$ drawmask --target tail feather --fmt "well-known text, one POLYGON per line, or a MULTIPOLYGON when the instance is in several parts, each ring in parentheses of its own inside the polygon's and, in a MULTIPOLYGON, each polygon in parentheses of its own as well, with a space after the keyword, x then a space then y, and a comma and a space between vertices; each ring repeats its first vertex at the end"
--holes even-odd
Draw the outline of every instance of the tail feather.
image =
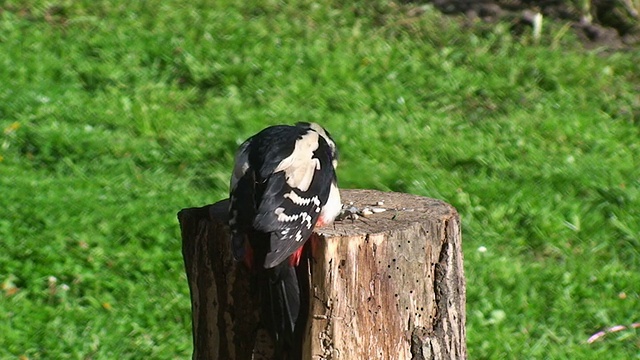
POLYGON ((284 354, 291 353, 295 345, 295 335, 296 325, 300 312, 300 290, 295 268, 286 261, 268 270, 269 274, 269 302, 270 326, 275 338, 276 346, 276 359, 284 358, 284 354))

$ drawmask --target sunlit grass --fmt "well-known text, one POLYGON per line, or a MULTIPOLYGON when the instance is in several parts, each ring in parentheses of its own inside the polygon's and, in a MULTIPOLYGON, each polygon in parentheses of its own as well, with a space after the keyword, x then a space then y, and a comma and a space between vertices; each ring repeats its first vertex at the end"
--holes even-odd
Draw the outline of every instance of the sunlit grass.
POLYGON ((292 5, 274 1, 183 4, 175 1, 125 2, 73 2, 7 1, 0 13, 0 152, 0 357, 126 359, 171 359, 191 356, 189 293, 182 263, 176 212, 182 208, 207 204, 225 198, 234 149, 242 140, 269 124, 318 121, 330 129, 341 151, 340 186, 408 192, 442 199, 456 206, 462 216, 467 284, 467 330, 470 359, 520 358, 585 359, 638 357, 639 337, 633 330, 612 334, 591 346, 585 339, 605 327, 637 321, 640 277, 640 115, 638 50, 606 56, 585 52, 561 26, 546 23, 538 46, 526 35, 516 39, 505 24, 465 28, 427 6, 420 17, 409 16, 409 6, 391 6, 389 2, 296 2, 292 5))

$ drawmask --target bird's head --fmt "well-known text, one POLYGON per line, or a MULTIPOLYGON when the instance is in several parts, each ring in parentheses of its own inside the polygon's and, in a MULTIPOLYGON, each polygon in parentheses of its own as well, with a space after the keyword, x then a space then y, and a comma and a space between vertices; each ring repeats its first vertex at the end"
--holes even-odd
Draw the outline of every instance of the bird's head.
POLYGON ((331 150, 331 154, 332 164, 334 168, 337 168, 338 162, 338 153, 336 145, 332 138, 330 134, 325 128, 320 125, 316 123, 302 122, 297 122, 296 126, 306 129, 310 129, 316 132, 326 141, 329 146, 331 150))

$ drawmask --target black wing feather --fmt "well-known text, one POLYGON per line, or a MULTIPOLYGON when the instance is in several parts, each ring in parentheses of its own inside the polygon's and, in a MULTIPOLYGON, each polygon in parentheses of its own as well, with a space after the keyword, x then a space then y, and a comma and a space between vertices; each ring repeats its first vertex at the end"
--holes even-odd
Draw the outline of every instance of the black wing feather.
MULTIPOLYGON (((249 170, 238 180, 238 185, 242 185, 244 193, 232 190, 232 198, 231 210, 237 212, 237 218, 242 220, 253 219, 247 223, 252 225, 255 230, 270 234, 270 247, 264 262, 264 268, 271 268, 281 263, 302 246, 311 234, 320 214, 321 207, 327 202, 331 183, 335 178, 335 171, 332 165, 331 150, 328 144, 321 136, 317 136, 318 146, 308 160, 295 162, 277 172, 283 161, 291 155, 296 148, 296 142, 314 130, 297 126, 274 126, 265 129, 250 139, 251 143, 248 155, 249 170), (287 180, 287 173, 296 169, 296 166, 314 168, 310 184, 303 189, 290 185, 287 180), (261 164, 260 168, 255 168, 254 164, 261 164), (282 141, 282 139, 291 139, 291 141, 282 141)), ((247 233, 249 229, 237 229, 237 232, 247 233)), ((241 241, 240 237, 234 236, 234 240, 241 241)))
POLYGON ((275 193, 275 196, 264 196, 254 222, 254 227, 258 230, 270 233, 270 251, 266 257, 264 267, 269 268, 282 262, 302 246, 311 234, 319 217, 322 204, 327 202, 328 192, 315 178, 306 192, 290 187, 284 179, 284 173, 278 173, 269 179, 266 193, 275 193), (285 197, 285 194, 291 194, 292 190, 300 198, 308 201, 296 203, 289 197, 285 197), (278 209, 282 209, 281 213, 277 214, 278 209), (284 218, 289 220, 282 220, 284 218))
MULTIPOLYGON (((270 174, 266 180, 266 186, 253 225, 258 230, 270 233, 270 251, 266 256, 264 266, 270 268, 282 262, 302 246, 311 234, 319 217, 321 208, 327 201, 332 178, 335 174, 331 161, 331 150, 325 140, 318 135, 318 147, 308 161, 317 161, 320 168, 315 168, 308 188, 303 190, 288 184, 286 174, 289 169, 270 174)), ((278 153, 278 164, 295 149, 295 143, 284 153, 278 153)), ((300 138, 312 130, 292 127, 300 134, 300 138)))

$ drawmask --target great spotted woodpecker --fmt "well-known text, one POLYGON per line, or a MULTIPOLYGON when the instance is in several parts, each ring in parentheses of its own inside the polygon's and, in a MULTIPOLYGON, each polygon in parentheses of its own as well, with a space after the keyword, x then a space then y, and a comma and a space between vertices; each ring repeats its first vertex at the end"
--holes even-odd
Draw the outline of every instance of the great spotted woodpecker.
POLYGON ((234 257, 245 262, 256 276, 263 310, 261 318, 271 333, 276 345, 276 359, 295 359, 293 344, 300 308, 300 288, 295 268, 298 264, 304 244, 315 228, 331 223, 340 212, 342 206, 336 178, 337 156, 336 146, 329 133, 320 125, 313 123, 298 123, 294 126, 282 125, 268 127, 246 140, 237 151, 230 186, 230 225, 232 246, 234 257))

